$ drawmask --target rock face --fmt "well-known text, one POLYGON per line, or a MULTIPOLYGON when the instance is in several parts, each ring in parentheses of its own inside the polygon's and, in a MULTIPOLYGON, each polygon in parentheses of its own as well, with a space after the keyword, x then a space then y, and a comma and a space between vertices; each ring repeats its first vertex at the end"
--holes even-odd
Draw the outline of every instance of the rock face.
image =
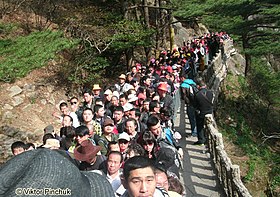
POLYGON ((0 106, 0 164, 4 162, 12 156, 10 147, 13 142, 20 140, 26 142, 24 143, 31 142, 40 145, 42 140, 43 130, 47 125, 52 123, 58 133, 60 125, 52 115, 53 112, 58 110, 56 106, 57 101, 69 99, 65 95, 65 91, 56 84, 44 81, 43 80, 51 78, 55 72, 50 72, 47 67, 45 67, 34 71, 26 77, 19 80, 12 84, 2 83, 0 90, 1 99, 0 106))

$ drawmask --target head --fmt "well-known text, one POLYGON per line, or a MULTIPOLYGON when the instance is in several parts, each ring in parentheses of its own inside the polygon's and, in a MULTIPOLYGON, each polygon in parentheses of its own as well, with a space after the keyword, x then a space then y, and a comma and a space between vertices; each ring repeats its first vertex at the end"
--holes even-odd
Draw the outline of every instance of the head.
POLYGON ((65 115, 63 116, 62 125, 63 127, 72 126, 73 124, 73 118, 69 115, 65 115))
POLYGON ((133 157, 136 156, 143 156, 145 155, 145 151, 141 145, 137 143, 133 143, 129 145, 127 151, 127 157, 128 159, 133 157))
POLYGON ((128 134, 125 132, 121 133, 119 136, 118 143, 120 148, 120 152, 125 152, 128 148, 130 142, 130 138, 128 134))
POLYGON ((121 94, 119 98, 119 102, 121 106, 124 106, 128 101, 128 99, 126 95, 125 94, 121 94))
POLYGON ((160 124, 160 120, 157 116, 153 115, 152 115, 148 118, 147 122, 147 126, 150 132, 151 131, 153 133, 156 138, 161 134, 162 130, 162 128, 160 124))
POLYGON ((111 101, 112 96, 113 94, 111 90, 109 89, 107 89, 104 93, 105 100, 107 101, 111 101))
POLYGON ((118 173, 119 170, 122 164, 123 159, 122 154, 118 151, 113 151, 109 152, 107 159, 107 170, 109 175, 112 175, 118 173))
POLYGON ((94 84, 93 86, 92 93, 93 91, 93 96, 99 96, 100 94, 101 89, 99 85, 100 84, 94 84))
POLYGON ((103 106, 102 105, 98 105, 98 104, 94 106, 94 110, 95 116, 96 118, 100 118, 104 117, 104 115, 105 111, 103 106))
POLYGON ((141 156, 136 156, 127 160, 124 165, 123 176, 123 178, 122 183, 127 190, 130 197, 131 196, 147 196, 152 197, 154 194, 156 186, 156 182, 155 178, 154 167, 152 163, 148 158, 141 156))
POLYGON ((166 172, 164 172, 166 171, 160 168, 156 168, 155 171, 156 185, 159 187, 164 188, 167 192, 169 188, 169 186, 168 177, 166 172))
POLYGON ((110 141, 108 144, 108 152, 115 151, 120 151, 120 149, 119 145, 117 141, 110 141))
MULTIPOLYGON (((103 197, 114 196, 113 190, 109 182, 102 176, 92 172, 80 171, 74 163, 74 161, 64 152, 59 150, 37 149, 38 150, 27 151, 14 157, 0 167, 0 177, 6 177, 1 179, 0 188, 2 196, 15 196, 19 188, 36 188, 36 191, 43 191, 45 187, 52 188, 59 188, 71 193, 71 196, 103 197)), ((46 192, 46 196, 52 195, 46 192)))
POLYGON ((87 103, 91 103, 93 98, 93 96, 90 90, 88 89, 86 89, 83 93, 83 98, 86 104, 87 103))
POLYGON ((143 102, 143 110, 145 111, 149 111, 149 107, 151 100, 148 98, 147 100, 146 98, 143 102))
POLYGON ((137 123, 135 119, 133 118, 128 118, 125 122, 125 131, 130 135, 134 136, 137 131, 137 123))
POLYGON ((107 118, 104 120, 103 127, 103 133, 106 135, 108 135, 112 133, 114 128, 114 121, 111 119, 107 118))
POLYGON ((119 77, 119 82, 120 84, 124 84, 126 79, 126 76, 123 74, 122 73, 119 77))
POLYGON ((160 103, 158 101, 154 100, 152 100, 149 104, 149 110, 150 112, 159 113, 160 111, 160 103))
POLYGON ((150 154, 153 152, 156 147, 156 140, 154 134, 149 131, 145 131, 142 136, 142 139, 140 143, 145 150, 146 151, 150 154))
POLYGON ((124 115, 124 110, 122 106, 117 106, 114 111, 113 114, 113 118, 115 122, 116 123, 120 121, 120 119, 121 121, 124 115))
POLYGON ((79 101, 77 97, 73 97, 69 100, 70 102, 70 104, 71 110, 75 112, 75 110, 76 112, 79 106, 79 101))
POLYGON ((89 136, 89 130, 87 126, 82 125, 80 126, 76 128, 75 127, 75 132, 76 138, 78 143, 80 144, 85 141, 88 140, 89 136))
POLYGON ((119 104, 119 100, 117 96, 112 96, 111 101, 110 99, 110 103, 113 105, 111 106, 118 106, 119 104))
POLYGON ((26 146, 24 142, 20 141, 17 141, 13 143, 12 142, 11 149, 14 156, 24 152, 26 150, 26 146))
POLYGON ((91 122, 93 118, 93 112, 91 108, 88 108, 84 109, 82 116, 83 116, 83 120, 86 124, 91 122))
POLYGON ((59 108, 62 114, 64 115, 68 115, 69 114, 69 110, 68 106, 66 102, 62 102, 61 104, 60 102, 59 108))

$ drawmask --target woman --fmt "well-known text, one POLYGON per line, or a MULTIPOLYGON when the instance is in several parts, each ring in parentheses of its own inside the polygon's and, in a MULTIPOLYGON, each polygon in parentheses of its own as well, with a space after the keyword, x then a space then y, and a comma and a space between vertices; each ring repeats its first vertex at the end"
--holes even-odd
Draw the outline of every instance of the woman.
POLYGON ((145 150, 148 157, 149 158, 153 160, 157 159, 156 158, 156 154, 159 148, 157 145, 155 136, 149 131, 145 131, 139 139, 139 143, 144 149, 145 150))

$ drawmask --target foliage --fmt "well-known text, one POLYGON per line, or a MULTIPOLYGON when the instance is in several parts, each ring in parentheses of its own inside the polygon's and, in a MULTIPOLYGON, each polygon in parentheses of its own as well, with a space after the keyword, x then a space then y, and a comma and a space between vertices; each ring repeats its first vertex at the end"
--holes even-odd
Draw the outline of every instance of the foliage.
POLYGON ((125 19, 120 21, 115 25, 115 29, 114 42, 112 43, 112 47, 116 50, 124 50, 136 47, 143 46, 147 47, 151 46, 151 37, 155 31, 151 29, 145 29, 142 24, 135 21, 125 19))
POLYGON ((16 78, 23 77, 35 68, 39 68, 43 66, 50 60, 55 58, 57 52, 67 48, 71 48, 77 44, 77 42, 66 39, 63 37, 63 33, 59 31, 45 31, 41 32, 35 32, 30 34, 26 36, 21 36, 16 38, 12 40, 8 39, 4 39, 0 40, 2 46, 0 52, 0 80, 2 81, 9 82, 15 80, 16 78))

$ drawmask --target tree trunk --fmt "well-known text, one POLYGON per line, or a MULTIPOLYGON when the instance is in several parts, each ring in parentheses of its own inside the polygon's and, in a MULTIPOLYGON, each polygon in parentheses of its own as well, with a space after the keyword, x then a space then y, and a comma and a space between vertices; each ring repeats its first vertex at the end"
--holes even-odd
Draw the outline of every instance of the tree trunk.
POLYGON ((129 71, 132 64, 133 58, 133 49, 131 48, 132 49, 127 49, 125 53, 126 57, 127 71, 129 71))
POLYGON ((248 39, 247 38, 247 34, 243 34, 242 37, 243 50, 245 51, 244 56, 245 54, 245 77, 247 76, 250 71, 251 61, 251 55, 246 52, 246 49, 250 48, 249 47, 248 39))
POLYGON ((147 0, 143 0, 143 4, 144 8, 143 6, 144 14, 144 18, 146 27, 149 28, 150 27, 149 14, 149 8, 147 6, 147 0))

